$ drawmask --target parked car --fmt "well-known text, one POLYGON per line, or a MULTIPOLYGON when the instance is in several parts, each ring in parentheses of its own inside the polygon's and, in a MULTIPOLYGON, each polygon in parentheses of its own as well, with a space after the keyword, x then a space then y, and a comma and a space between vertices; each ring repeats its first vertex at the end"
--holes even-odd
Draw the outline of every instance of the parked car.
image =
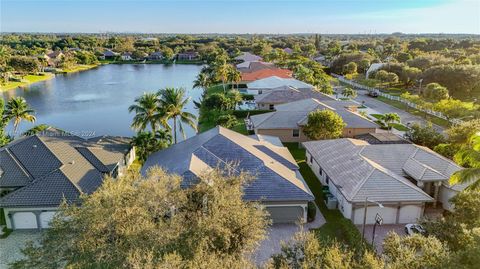
POLYGON ((373 97, 375 98, 379 96, 378 93, 379 92, 373 91, 368 91, 368 96, 373 97))
POLYGON ((407 235, 420 234, 425 234, 425 229, 419 224, 406 224, 405 227, 405 232, 407 235))

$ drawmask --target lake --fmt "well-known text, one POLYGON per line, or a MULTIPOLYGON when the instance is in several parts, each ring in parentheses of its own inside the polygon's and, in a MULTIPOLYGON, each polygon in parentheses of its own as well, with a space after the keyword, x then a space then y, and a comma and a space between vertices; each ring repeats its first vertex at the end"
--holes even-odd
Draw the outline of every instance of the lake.
MULTIPOLYGON (((69 74, 59 74, 52 80, 36 83, 26 87, 1 93, 5 101, 14 96, 23 96, 35 111, 37 119, 35 124, 22 121, 19 128, 18 134, 39 124, 47 124, 86 137, 91 136, 108 135, 131 136, 136 133, 130 127, 134 115, 128 112, 128 107, 133 103, 135 98, 146 92, 153 92, 165 87, 184 87, 191 98, 186 110, 198 116, 198 110, 194 108, 193 100, 198 100, 203 92, 198 89, 192 89, 193 81, 201 69, 202 65, 174 65, 152 64, 112 64, 85 71, 69 74)), ((195 134, 194 129, 186 128, 188 138, 195 134)), ((7 130, 13 130, 10 125, 7 130)))

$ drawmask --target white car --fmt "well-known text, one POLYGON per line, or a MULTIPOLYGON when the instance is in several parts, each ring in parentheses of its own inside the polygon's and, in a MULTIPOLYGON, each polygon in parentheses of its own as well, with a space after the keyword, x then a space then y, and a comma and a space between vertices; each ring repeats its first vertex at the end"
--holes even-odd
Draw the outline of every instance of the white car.
POLYGON ((406 224, 405 227, 405 232, 407 235, 420 234, 425 234, 425 229, 419 224, 406 224))

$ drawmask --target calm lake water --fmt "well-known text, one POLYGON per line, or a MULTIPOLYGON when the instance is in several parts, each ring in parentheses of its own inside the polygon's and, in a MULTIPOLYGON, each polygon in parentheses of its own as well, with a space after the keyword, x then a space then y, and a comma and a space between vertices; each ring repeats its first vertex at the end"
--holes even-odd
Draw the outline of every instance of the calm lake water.
MULTIPOLYGON (((1 93, 6 101, 12 96, 23 96, 36 112, 37 122, 33 124, 23 121, 20 125, 18 134, 38 124, 46 124, 84 136, 112 135, 131 136, 136 133, 130 128, 133 114, 128 113, 128 107, 133 103, 135 98, 146 92, 153 92, 165 87, 182 87, 187 90, 187 94, 193 100, 198 100, 201 95, 201 90, 192 89, 193 81, 201 69, 201 65, 178 65, 144 64, 133 65, 129 64, 121 65, 112 64, 81 72, 63 75, 58 75, 52 80, 37 83, 24 88, 1 93)), ((186 110, 198 116, 198 112, 194 107, 191 100, 186 110)), ((188 137, 194 135, 194 131, 190 128, 186 128, 188 137)), ((12 130, 11 125, 8 130, 12 130)))

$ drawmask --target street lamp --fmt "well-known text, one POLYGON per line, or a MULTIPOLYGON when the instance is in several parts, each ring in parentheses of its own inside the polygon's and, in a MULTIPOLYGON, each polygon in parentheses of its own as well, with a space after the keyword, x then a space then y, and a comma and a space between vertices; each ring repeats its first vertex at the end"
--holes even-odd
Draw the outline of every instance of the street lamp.
POLYGON ((369 200, 367 196, 365 199, 364 208, 364 215, 362 231, 362 237, 364 237, 365 233, 366 220, 367 214, 368 202, 374 203, 378 205, 380 208, 384 208, 383 204, 382 204, 378 202, 373 200, 369 200))

